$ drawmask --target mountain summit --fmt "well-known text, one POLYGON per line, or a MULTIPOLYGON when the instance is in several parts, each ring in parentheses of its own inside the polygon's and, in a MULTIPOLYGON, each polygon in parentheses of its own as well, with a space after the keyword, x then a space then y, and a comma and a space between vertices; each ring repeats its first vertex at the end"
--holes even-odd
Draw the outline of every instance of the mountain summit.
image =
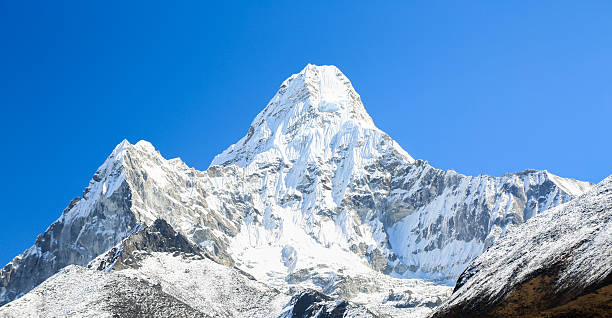
MULTIPOLYGON (((211 165, 226 165, 235 163, 241 166, 251 163, 264 153, 286 162, 296 161, 300 159, 325 161, 329 160, 338 147, 349 147, 353 149, 360 143, 365 144, 364 139, 374 139, 369 144, 359 148, 364 152, 362 157, 375 155, 371 152, 383 150, 381 149, 372 149, 380 139, 387 139, 391 147, 409 161, 414 161, 404 150, 387 135, 378 129, 366 111, 358 94, 347 77, 336 66, 319 66, 308 64, 301 72, 293 75, 283 82, 279 90, 264 109, 256 116, 249 128, 248 134, 214 159, 211 165)), ((271 158, 264 156, 266 161, 271 158)))
MULTIPOLYGON (((81 197, 73 200, 58 219, 36 241, 35 245, 15 258, 0 271, 0 304, 19 297, 68 265, 74 264, 83 266, 112 249, 119 254, 128 238, 161 220, 200 250, 201 255, 217 263, 235 268, 238 274, 260 282, 282 294, 295 295, 294 304, 310 303, 313 299, 327 300, 337 298, 368 304, 368 310, 391 315, 425 314, 449 295, 450 287, 423 281, 420 277, 452 284, 469 263, 513 226, 518 225, 550 208, 571 200, 591 187, 589 183, 558 177, 547 172, 531 170, 497 177, 483 175, 473 177, 434 168, 425 161, 413 159, 389 136, 375 126, 350 82, 336 67, 308 65, 301 72, 286 79, 276 94, 250 126, 247 135, 215 158, 207 171, 196 171, 177 158, 166 160, 148 141, 122 142, 96 172, 81 197), (314 293, 301 293, 305 289, 315 289, 324 296, 311 297, 314 293)), ((172 263, 181 269, 184 264, 172 255, 153 255, 153 262, 172 263)), ((167 286, 163 291, 183 302, 182 292, 167 286)), ((188 306, 199 308, 197 301, 188 306)))

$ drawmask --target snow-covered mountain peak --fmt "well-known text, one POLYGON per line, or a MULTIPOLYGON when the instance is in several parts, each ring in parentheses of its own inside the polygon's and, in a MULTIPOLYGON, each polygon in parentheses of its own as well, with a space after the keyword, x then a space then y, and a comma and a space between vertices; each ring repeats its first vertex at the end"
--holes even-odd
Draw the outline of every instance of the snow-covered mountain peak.
MULTIPOLYGON (((350 82, 336 67, 307 65, 302 71, 285 80, 277 93, 251 124, 246 136, 215 158, 208 170, 200 171, 188 166, 178 158, 167 160, 148 142, 121 142, 98 169, 81 197, 72 200, 56 222, 37 238, 34 245, 0 270, 0 305, 13 300, 70 264, 85 265, 142 229, 162 219, 215 262, 237 268, 253 279, 292 294, 303 288, 315 289, 327 295, 361 303, 374 304, 376 311, 405 316, 417 311, 423 313, 446 297, 449 287, 398 278, 430 278, 453 281, 470 262, 514 225, 520 224, 548 209, 568 201, 589 188, 590 184, 558 177, 543 171, 529 170, 499 177, 481 176, 473 177, 434 168, 425 161, 415 161, 388 135, 375 126, 350 82)), ((151 269, 159 277, 172 273, 183 273, 163 288, 175 290, 172 283, 182 284, 200 265, 191 265, 163 256, 151 258, 151 269)))
POLYGON ((304 77, 304 80, 310 90, 312 99, 314 99, 317 110, 322 113, 332 113, 336 112, 345 113, 344 115, 360 121, 360 124, 364 125, 373 124, 372 120, 360 102, 352 102, 353 100, 360 101, 360 97, 353 87, 349 79, 336 67, 332 65, 319 66, 308 64, 300 74, 304 77))
POLYGON ((109 165, 113 165, 113 162, 122 160, 127 152, 136 150, 141 152, 148 153, 156 153, 157 151, 153 145, 149 142, 145 140, 141 140, 134 144, 131 144, 127 139, 123 139, 113 150, 107 158, 105 162, 98 170, 102 169, 109 165))
MULTIPOLYGON (((317 66, 309 63, 300 73, 295 74, 284 81, 276 96, 282 99, 283 95, 295 93, 301 94, 306 93, 306 97, 310 100, 310 107, 302 108, 298 110, 307 112, 311 109, 314 113, 320 116, 334 116, 344 120, 358 120, 360 125, 373 126, 373 122, 360 101, 360 97, 353 87, 349 80, 336 66, 330 65, 317 66)), ((284 102, 281 107, 291 106, 284 102)), ((290 97, 300 97, 295 95, 290 97)))
POLYGON ((319 161, 330 158, 334 149, 340 146, 351 149, 362 148, 359 152, 363 153, 368 157, 377 157, 375 148, 390 146, 409 162, 414 161, 402 148, 387 135, 376 127, 372 119, 366 111, 359 95, 354 89, 348 78, 336 66, 319 66, 308 64, 302 71, 291 76, 283 82, 279 90, 264 109, 254 119, 246 136, 215 158, 211 165, 234 165, 245 166, 257 160, 258 156, 267 160, 279 159, 283 162, 291 162, 304 157, 311 161, 319 161), (370 135, 376 135, 378 140, 371 140, 370 135), (377 142, 384 138, 383 143, 371 144, 372 141, 377 142), (367 140, 371 142, 359 142, 367 140))
POLYGON ((123 151, 128 147, 132 145, 131 144, 127 139, 123 139, 114 149, 111 154, 111 155, 115 155, 123 151))

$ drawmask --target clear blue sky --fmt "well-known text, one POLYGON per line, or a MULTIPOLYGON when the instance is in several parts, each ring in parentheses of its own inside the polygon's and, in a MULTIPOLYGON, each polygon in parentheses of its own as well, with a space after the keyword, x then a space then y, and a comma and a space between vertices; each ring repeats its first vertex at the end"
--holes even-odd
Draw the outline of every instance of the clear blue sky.
POLYGON ((438 167, 475 175, 483 173, 495 175, 532 168, 546 169, 558 175, 597 182, 612 172, 612 1, 440 1, 362 2, 344 1, 326 5, 324 1, 258 2, 229 2, 224 5, 182 1, 168 5, 154 2, 84 1, 60 4, 54 2, 4 1, 0 3, 0 44, 1 166, 0 261, 2 265, 33 244, 36 235, 47 228, 74 197, 79 196, 98 166, 124 137, 132 142, 149 139, 167 158, 178 156, 197 169, 206 169, 213 157, 245 134, 252 119, 266 104, 286 77, 301 70, 307 63, 337 65, 351 79, 376 124, 399 142, 413 157, 425 159, 438 167))

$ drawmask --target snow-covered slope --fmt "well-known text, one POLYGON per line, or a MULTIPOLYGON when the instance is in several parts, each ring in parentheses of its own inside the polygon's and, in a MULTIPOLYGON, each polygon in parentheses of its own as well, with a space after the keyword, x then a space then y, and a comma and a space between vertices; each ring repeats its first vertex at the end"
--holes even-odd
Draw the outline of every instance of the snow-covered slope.
POLYGON ((69 264, 85 265, 143 226, 150 226, 158 219, 163 219, 216 262, 237 267, 285 293, 312 288, 355 302, 377 304, 400 293, 411 307, 428 308, 445 297, 449 289, 419 280, 398 279, 423 277, 453 281, 470 261, 501 236, 510 224, 518 224, 549 208, 568 201, 591 186, 587 183, 555 176, 545 171, 529 171, 497 177, 484 176, 472 177, 434 168, 424 161, 413 159, 390 137, 375 126, 350 82, 336 67, 308 65, 301 72, 290 77, 250 126, 246 136, 216 157, 207 171, 196 171, 177 158, 166 160, 149 142, 141 141, 133 145, 126 141, 121 143, 98 170, 81 198, 75 199, 28 251, 17 257, 0 271, 0 304, 15 299, 69 264), (399 286, 393 293, 379 286, 399 286))
POLYGON ((64 268, 40 285, 19 299, 0 307, 0 317, 5 318, 38 317, 128 317, 211 317, 201 313, 162 291, 158 287, 136 279, 132 279, 120 274, 101 272, 75 265, 71 265, 64 268))
POLYGON ((150 226, 139 226, 138 230, 108 252, 95 259, 85 268, 73 265, 67 267, 24 296, 0 308, 0 317, 51 317, 64 316, 89 317, 273 317, 281 314, 290 297, 253 279, 240 270, 216 263, 201 254, 200 249, 170 227, 165 221, 158 219, 150 226))
MULTIPOLYGON (((497 316, 502 317, 532 315, 561 306, 579 297, 593 292, 612 283, 612 175, 588 192, 574 200, 546 211, 523 224, 509 229, 506 235, 473 261, 460 277, 452 297, 438 309, 435 317, 497 316)), ((593 316, 598 308, 591 303, 591 308, 580 308, 575 304, 574 312, 570 316, 593 316)), ((600 290, 599 297, 604 297, 603 307, 609 306, 612 301, 612 290, 600 290)))

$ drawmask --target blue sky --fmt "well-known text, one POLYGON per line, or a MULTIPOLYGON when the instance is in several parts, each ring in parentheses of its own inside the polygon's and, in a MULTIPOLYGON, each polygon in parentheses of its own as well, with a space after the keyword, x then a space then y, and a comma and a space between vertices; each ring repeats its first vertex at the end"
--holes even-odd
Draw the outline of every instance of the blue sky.
POLYGON ((263 108, 285 78, 309 64, 336 64, 351 80, 376 124, 400 143, 414 157, 428 160, 435 166, 475 175, 482 173, 496 175, 529 168, 546 169, 562 176, 597 182, 612 172, 612 39, 611 1, 470 1, 333 2, 230 2, 215 5, 201 1, 164 4, 153 1, 36 3, 28 1, 4 1, 0 3, 0 103, 2 112, 1 183, 0 263, 5 263, 31 245, 38 234, 57 218, 73 197, 78 197, 97 168, 120 140, 150 140, 166 158, 180 156, 189 165, 205 170, 213 157, 245 134, 252 119, 263 108))

